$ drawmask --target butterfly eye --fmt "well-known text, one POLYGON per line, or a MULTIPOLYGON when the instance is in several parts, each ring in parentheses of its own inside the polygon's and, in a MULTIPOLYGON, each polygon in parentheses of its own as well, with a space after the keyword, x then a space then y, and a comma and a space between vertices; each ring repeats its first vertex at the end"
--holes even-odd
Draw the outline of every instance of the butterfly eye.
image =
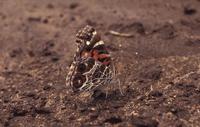
POLYGON ((78 65, 77 70, 77 71, 81 73, 85 72, 86 68, 86 65, 83 63, 82 63, 78 65))

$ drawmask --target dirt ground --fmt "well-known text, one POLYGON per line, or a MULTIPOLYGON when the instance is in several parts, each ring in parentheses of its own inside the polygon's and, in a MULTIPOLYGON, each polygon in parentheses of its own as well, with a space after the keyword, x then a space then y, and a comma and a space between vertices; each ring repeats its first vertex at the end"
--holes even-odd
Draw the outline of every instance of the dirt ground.
POLYGON ((200 0, 98 0, 16 0, 0 0, 0 101, 0 127, 66 127, 79 126, 83 127, 96 126, 104 126, 109 127, 114 126, 123 127, 127 126, 134 127, 196 127, 200 126, 200 20, 200 0), (65 85, 65 79, 76 48, 75 41, 75 33, 86 24, 93 25, 102 36, 113 56, 117 61, 117 67, 121 73, 120 79, 122 84, 122 89, 125 95, 121 95, 118 88, 109 91, 107 99, 103 94, 93 98, 86 102, 79 99, 77 94, 69 93, 65 85), (112 30, 123 33, 133 34, 133 37, 119 37, 108 33, 112 30))

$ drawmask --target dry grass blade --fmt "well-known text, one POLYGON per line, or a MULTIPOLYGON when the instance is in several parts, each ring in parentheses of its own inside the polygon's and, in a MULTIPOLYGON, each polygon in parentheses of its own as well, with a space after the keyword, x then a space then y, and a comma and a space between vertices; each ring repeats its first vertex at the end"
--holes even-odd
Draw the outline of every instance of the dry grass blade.
POLYGON ((134 37, 134 35, 129 33, 121 33, 116 31, 110 30, 109 32, 111 35, 123 37, 134 37))

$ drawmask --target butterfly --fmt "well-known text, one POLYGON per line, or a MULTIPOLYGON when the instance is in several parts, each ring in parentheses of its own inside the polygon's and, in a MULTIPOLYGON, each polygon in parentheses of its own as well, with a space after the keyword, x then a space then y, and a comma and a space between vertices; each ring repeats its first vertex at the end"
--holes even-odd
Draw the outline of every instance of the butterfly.
POLYGON ((115 75, 115 68, 113 64, 111 55, 107 49, 105 44, 103 40, 102 42, 100 35, 97 32, 93 27, 86 25, 83 29, 79 30, 77 34, 76 35, 76 39, 77 49, 75 54, 66 79, 66 85, 70 87, 75 92, 80 92, 93 91, 99 89, 108 85, 112 82, 113 78, 115 75))

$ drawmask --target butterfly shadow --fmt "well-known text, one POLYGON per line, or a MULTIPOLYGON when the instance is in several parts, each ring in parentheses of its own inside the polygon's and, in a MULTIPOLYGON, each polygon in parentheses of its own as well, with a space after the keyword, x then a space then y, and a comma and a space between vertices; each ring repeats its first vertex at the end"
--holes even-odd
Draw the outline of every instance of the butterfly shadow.
POLYGON ((128 102, 129 102, 136 97, 138 93, 132 89, 130 88, 128 88, 124 90, 123 95, 119 89, 114 90, 109 92, 110 93, 105 93, 101 91, 94 91, 94 95, 93 93, 91 100, 88 104, 88 106, 98 106, 105 107, 109 106, 117 108, 115 107, 123 107, 128 102))

